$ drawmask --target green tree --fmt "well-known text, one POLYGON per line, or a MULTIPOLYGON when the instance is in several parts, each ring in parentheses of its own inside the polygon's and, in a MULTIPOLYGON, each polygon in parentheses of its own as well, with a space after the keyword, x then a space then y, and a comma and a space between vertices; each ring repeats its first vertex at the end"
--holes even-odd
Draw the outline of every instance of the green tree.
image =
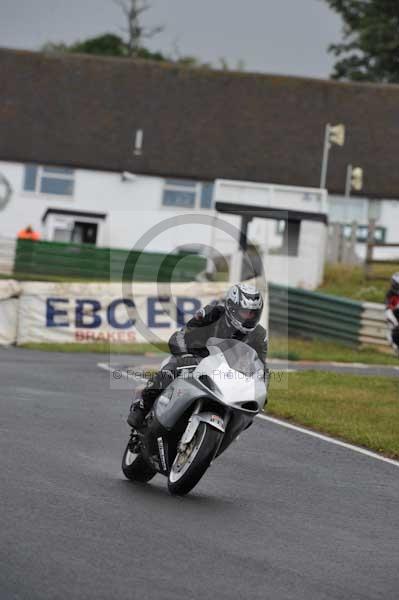
MULTIPOLYGON (((130 56, 129 52, 129 48, 127 44, 121 37, 114 34, 107 33, 102 35, 79 42, 73 44, 68 46, 63 43, 50 43, 46 44, 41 48, 45 52, 72 53, 78 53, 102 56, 127 57, 130 56)), ((152 52, 145 48, 137 48, 135 55, 136 58, 159 61, 169 61, 169 58, 159 52, 152 52)))
POLYGON ((399 0, 326 0, 330 7, 342 17, 344 23, 343 36, 343 42, 330 45, 329 52, 333 53, 337 58, 332 75, 333 79, 343 79, 357 81, 365 81, 395 83, 399 83, 399 0))
POLYGON ((122 57, 127 55, 127 49, 126 44, 122 38, 114 34, 106 34, 88 39, 84 41, 75 43, 67 48, 67 52, 78 53, 91 54, 103 56, 118 56, 122 57))

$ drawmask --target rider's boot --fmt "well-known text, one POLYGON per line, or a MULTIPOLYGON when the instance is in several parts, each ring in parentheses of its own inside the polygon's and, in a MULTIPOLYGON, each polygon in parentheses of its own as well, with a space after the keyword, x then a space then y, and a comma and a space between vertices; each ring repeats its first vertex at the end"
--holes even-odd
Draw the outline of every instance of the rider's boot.
POLYGON ((127 419, 127 422, 133 429, 138 430, 144 426, 145 422, 146 411, 144 407, 141 399, 132 403, 130 408, 130 412, 127 419))
POLYGON ((151 409, 156 399, 163 389, 173 380, 174 376, 170 371, 161 370, 150 378, 144 388, 137 388, 135 392, 135 399, 132 404, 130 409, 130 413, 127 419, 128 424, 136 430, 145 427, 145 417, 151 409))

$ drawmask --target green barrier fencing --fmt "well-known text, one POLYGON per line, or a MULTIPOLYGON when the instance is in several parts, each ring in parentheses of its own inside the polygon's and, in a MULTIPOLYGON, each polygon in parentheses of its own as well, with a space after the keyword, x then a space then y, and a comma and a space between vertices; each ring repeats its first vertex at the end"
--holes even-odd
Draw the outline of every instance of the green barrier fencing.
POLYGON ((20 276, 58 278, 73 278, 97 281, 120 281, 125 273, 129 280, 148 282, 156 281, 163 282, 187 282, 195 280, 198 274, 206 268, 206 258, 199 256, 185 253, 177 254, 154 253, 105 248, 100 248, 87 244, 83 245, 40 241, 18 240, 16 248, 14 267, 14 276, 20 276))
POLYGON ((270 304, 269 313, 270 328, 276 332, 281 332, 289 335, 316 338, 324 338, 349 343, 357 344, 360 340, 360 333, 362 325, 362 316, 364 309, 362 303, 346 299, 313 292, 269 284, 269 300, 270 304))

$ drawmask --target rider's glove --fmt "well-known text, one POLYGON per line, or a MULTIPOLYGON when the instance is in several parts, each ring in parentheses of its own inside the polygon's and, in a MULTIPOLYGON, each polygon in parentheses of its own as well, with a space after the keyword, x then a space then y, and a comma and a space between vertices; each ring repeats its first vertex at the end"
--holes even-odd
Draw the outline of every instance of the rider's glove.
POLYGON ((177 369, 182 368, 192 367, 196 367, 198 363, 198 358, 191 354, 185 354, 177 357, 177 369))

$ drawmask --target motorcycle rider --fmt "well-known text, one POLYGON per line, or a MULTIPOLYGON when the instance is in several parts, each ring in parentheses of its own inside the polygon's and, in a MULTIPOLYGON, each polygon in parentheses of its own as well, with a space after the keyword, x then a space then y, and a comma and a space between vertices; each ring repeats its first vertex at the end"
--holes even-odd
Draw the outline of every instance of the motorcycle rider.
POLYGON ((399 355, 399 272, 397 272, 392 275, 391 282, 391 286, 386 295, 385 301, 386 309, 385 314, 389 329, 389 333, 390 341, 396 353, 399 355))
POLYGON ((150 411, 157 397, 173 380, 177 376, 179 369, 197 364, 195 357, 204 358, 209 354, 206 345, 209 338, 214 337, 225 339, 237 339, 246 343, 256 351, 261 361, 265 364, 268 346, 268 339, 267 332, 259 323, 264 303, 261 293, 256 287, 241 283, 230 287, 223 302, 218 304, 211 304, 199 310, 193 318, 189 320, 185 327, 173 334, 169 341, 169 348, 172 355, 169 361, 159 372, 149 379, 138 401, 133 402, 127 422, 134 429, 138 429, 143 425, 146 414, 150 411))

